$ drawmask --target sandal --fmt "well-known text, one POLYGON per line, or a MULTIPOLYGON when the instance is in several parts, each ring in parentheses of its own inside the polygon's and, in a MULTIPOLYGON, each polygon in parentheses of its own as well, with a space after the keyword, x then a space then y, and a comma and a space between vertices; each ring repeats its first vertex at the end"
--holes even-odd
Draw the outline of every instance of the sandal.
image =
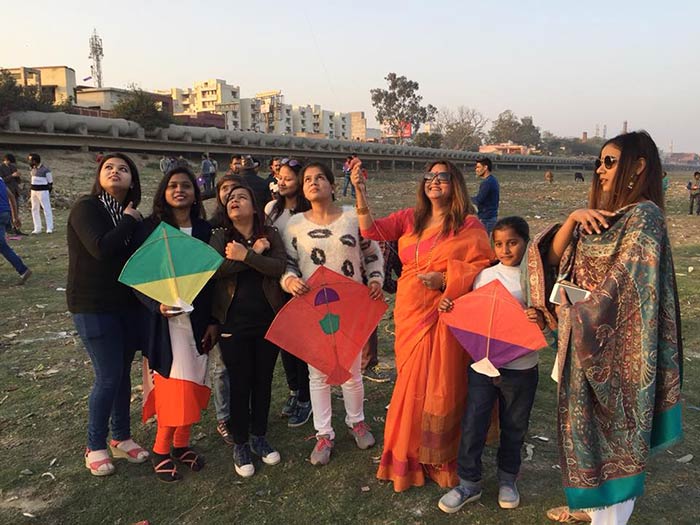
POLYGON ((176 460, 190 468, 191 470, 196 472, 201 470, 205 464, 205 460, 203 456, 198 454, 190 447, 186 447, 181 449, 174 449, 173 454, 176 460))
POLYGON ((592 520, 588 513, 581 511, 571 511, 568 506, 561 506, 547 510, 547 516, 550 520, 563 523, 582 523, 580 522, 590 523, 592 520))
POLYGON ((111 440, 110 445, 113 457, 116 459, 127 459, 128 462, 133 463, 143 463, 149 458, 149 452, 133 441, 130 437, 129 439, 121 441, 111 440))
POLYGON ((85 466, 89 469, 91 474, 95 476, 107 476, 112 474, 115 472, 115 468, 109 455, 106 449, 94 451, 86 448, 85 457, 85 466))
POLYGON ((153 457, 153 463, 154 471, 159 481, 167 483, 177 482, 181 480, 182 476, 177 471, 177 469, 171 457, 167 456, 161 456, 157 458, 153 457), (156 461, 164 457, 160 462, 156 464, 156 461))

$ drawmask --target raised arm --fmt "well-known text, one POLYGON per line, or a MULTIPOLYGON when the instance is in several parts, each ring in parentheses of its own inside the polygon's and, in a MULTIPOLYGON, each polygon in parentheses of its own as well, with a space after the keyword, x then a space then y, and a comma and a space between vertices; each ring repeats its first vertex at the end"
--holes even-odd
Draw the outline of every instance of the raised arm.
POLYGON ((122 253, 128 249, 127 242, 134 232, 139 221, 133 216, 125 213, 116 227, 108 227, 104 221, 98 220, 99 208, 100 204, 89 200, 83 200, 75 204, 69 215, 69 222, 86 250, 97 260, 103 260, 122 253))
POLYGON ((609 223, 607 218, 615 215, 615 213, 604 210, 588 209, 578 209, 570 214, 555 235, 552 241, 548 255, 548 261, 550 265, 558 266, 565 251, 573 239, 574 233, 576 226, 580 224, 584 232, 588 234, 598 234, 609 227, 609 223))

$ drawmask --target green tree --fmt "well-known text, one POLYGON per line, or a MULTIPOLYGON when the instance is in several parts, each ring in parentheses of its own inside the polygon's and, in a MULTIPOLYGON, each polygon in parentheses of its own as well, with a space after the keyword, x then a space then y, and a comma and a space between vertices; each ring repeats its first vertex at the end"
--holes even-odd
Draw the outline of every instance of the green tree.
POLYGON ((40 111, 55 111, 51 94, 41 90, 39 86, 22 86, 18 85, 15 79, 9 71, 4 69, 0 71, 0 117, 3 117, 13 111, 27 111, 31 110, 40 111))
POLYGON ((482 145, 485 134, 484 130, 487 120, 479 111, 463 106, 459 106, 455 111, 445 108, 441 109, 438 113, 436 119, 438 131, 442 133, 443 137, 442 147, 449 149, 468 151, 478 151, 480 145, 482 145))
POLYGON ((172 116, 159 110, 157 106, 155 98, 150 94, 132 85, 130 91, 114 106, 113 111, 114 117, 135 121, 148 131, 158 128, 166 127, 173 122, 172 116))
POLYGON ((442 134, 433 132, 429 133, 422 132, 415 135, 413 142, 414 146, 429 148, 441 148, 444 138, 442 134))
POLYGON ((489 140, 493 143, 501 143, 511 141, 515 142, 516 141, 521 124, 516 115, 510 110, 506 110, 501 113, 493 123, 489 135, 489 140))
POLYGON ((377 111, 376 118, 379 123, 388 127, 391 132, 400 136, 404 123, 410 123, 412 137, 416 135, 422 124, 433 120, 437 111, 435 107, 429 104, 425 106, 421 105, 423 97, 417 93, 420 85, 416 82, 408 79, 404 76, 398 76, 394 73, 390 73, 384 78, 388 83, 388 89, 375 88, 370 90, 372 104, 377 111))
POLYGON ((535 127, 532 116, 522 117, 520 125, 515 141, 516 143, 532 147, 536 147, 540 144, 541 138, 539 127, 535 127))

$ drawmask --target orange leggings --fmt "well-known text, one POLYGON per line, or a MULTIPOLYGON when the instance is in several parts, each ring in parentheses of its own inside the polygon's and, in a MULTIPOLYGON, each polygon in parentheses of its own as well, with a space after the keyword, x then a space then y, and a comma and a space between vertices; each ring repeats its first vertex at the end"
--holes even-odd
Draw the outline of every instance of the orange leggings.
POLYGON ((171 444, 175 448, 183 448, 189 446, 191 427, 193 425, 187 425, 174 427, 168 426, 161 426, 159 422, 158 426, 153 450, 156 454, 165 455, 170 454, 171 444))

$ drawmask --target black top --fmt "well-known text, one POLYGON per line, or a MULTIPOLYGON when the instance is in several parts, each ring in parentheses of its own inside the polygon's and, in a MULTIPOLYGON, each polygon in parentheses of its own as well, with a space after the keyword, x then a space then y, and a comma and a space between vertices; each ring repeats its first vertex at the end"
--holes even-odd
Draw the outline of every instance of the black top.
POLYGON ((131 289, 117 281, 123 267, 133 251, 128 242, 138 223, 132 216, 124 215, 116 227, 107 211, 97 196, 87 196, 79 199, 72 208, 69 215, 67 229, 67 239, 69 258, 66 297, 69 311, 73 313, 89 313, 116 312, 133 307, 136 302, 131 289))
POLYGON ((274 318, 275 314, 266 297, 263 290, 263 274, 251 268, 238 273, 238 279, 236 288, 222 332, 236 333, 236 335, 258 335, 266 332, 274 318))
POLYGON ((241 175, 244 181, 253 191, 258 208, 262 210, 267 203, 271 200, 271 196, 268 183, 257 175, 254 170, 244 170, 241 175))

